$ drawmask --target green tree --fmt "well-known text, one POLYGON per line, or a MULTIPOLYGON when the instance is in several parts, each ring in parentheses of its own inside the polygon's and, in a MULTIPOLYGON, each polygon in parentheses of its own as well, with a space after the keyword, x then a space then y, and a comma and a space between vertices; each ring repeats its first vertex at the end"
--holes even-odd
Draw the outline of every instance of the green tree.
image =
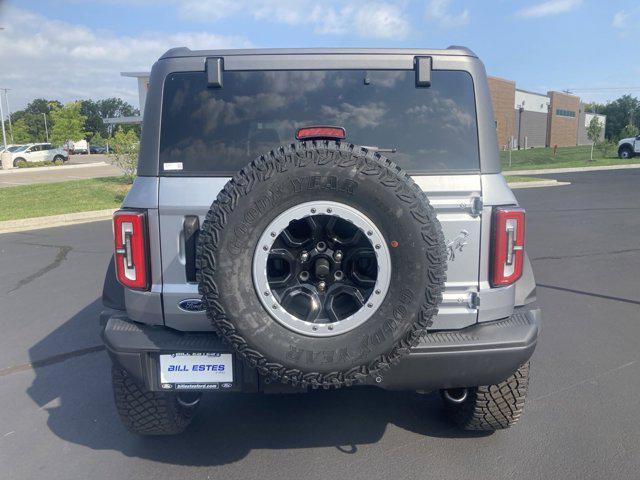
POLYGON ((640 125, 640 100, 630 95, 623 95, 623 96, 605 105, 597 105, 595 110, 591 110, 595 113, 605 114, 607 116, 605 132, 605 136, 610 139, 615 139, 624 138, 623 131, 627 125, 640 125))
POLYGON ((99 146, 105 146, 107 142, 105 138, 98 132, 93 135, 90 140, 90 144, 92 145, 99 146))
POLYGON ((620 133, 619 138, 625 138, 634 137, 638 135, 639 131, 638 127, 632 124, 627 124, 625 126, 620 133))
POLYGON ((602 125, 600 121, 598 116, 593 116, 587 128, 587 136, 592 142, 591 150, 590 155, 590 161, 593 161, 593 152, 595 144, 599 141, 602 130, 602 125))
MULTIPOLYGON (((52 128, 52 120, 50 114, 53 108, 63 107, 57 100, 52 101, 41 98, 31 101, 24 109, 11 113, 11 120, 14 126, 22 120, 23 124, 26 129, 26 134, 22 139, 25 143, 32 142, 42 142, 46 141, 46 135, 45 122, 43 114, 47 117, 48 128, 52 128)), ((14 139, 17 143, 15 136, 14 130, 14 139)))
POLYGON ((12 123, 13 133, 13 139, 14 143, 20 144, 31 143, 35 141, 30 134, 29 129, 26 122, 24 118, 22 118, 12 123))
POLYGON ((69 102, 61 108, 59 106, 52 110, 51 115, 53 125, 50 130, 50 138, 52 142, 57 145, 63 145, 67 140, 77 141, 84 139, 87 135, 85 128, 86 117, 80 113, 81 106, 80 102, 69 102))
POLYGON ((129 182, 133 182, 136 175, 140 142, 138 136, 135 131, 118 127, 116 130, 110 143, 112 150, 112 160, 114 164, 122 170, 124 176, 129 182))
MULTIPOLYGON (((139 111, 127 102, 117 97, 112 97, 97 101, 96 103, 100 112, 101 118, 117 118, 138 115, 139 111)), ((120 125, 119 129, 126 131, 133 130, 139 137, 140 131, 139 125, 120 125)), ((105 129, 102 135, 106 137, 110 135, 112 126, 105 125, 105 129)))
POLYGON ((88 140, 91 140, 97 134, 103 136, 107 136, 107 129, 100 112, 99 102, 96 102, 92 100, 81 100, 80 114, 86 117, 85 128, 89 137, 88 140))

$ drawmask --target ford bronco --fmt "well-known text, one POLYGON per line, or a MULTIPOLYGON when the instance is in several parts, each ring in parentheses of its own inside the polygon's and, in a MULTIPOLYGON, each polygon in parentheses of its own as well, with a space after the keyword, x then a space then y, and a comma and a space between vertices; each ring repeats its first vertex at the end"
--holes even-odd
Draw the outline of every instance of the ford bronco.
POLYGON ((115 253, 106 276, 103 295, 102 338, 113 361, 112 380, 117 410, 125 426, 138 434, 176 434, 189 425, 203 395, 225 395, 234 392, 303 392, 319 388, 357 388, 364 384, 386 389, 441 393, 445 413, 463 429, 494 430, 512 426, 522 414, 529 377, 529 361, 537 342, 541 310, 534 307, 535 283, 525 248, 525 215, 501 173, 491 102, 484 66, 474 53, 460 46, 439 50, 381 49, 290 49, 193 51, 182 47, 168 51, 153 65, 145 107, 137 177, 114 220, 115 253))

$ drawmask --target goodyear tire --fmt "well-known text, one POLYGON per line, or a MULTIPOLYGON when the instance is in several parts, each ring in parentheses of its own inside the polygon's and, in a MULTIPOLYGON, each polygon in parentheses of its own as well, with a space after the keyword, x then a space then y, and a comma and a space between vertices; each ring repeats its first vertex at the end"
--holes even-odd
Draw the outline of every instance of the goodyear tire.
POLYGON ((445 279, 446 255, 442 229, 424 193, 407 174, 381 155, 353 145, 329 141, 313 141, 281 147, 252 161, 229 181, 213 203, 202 226, 197 245, 197 277, 207 314, 215 330, 251 365, 270 378, 301 386, 324 387, 352 385, 371 375, 378 376, 410 351, 432 322, 441 301, 445 279))

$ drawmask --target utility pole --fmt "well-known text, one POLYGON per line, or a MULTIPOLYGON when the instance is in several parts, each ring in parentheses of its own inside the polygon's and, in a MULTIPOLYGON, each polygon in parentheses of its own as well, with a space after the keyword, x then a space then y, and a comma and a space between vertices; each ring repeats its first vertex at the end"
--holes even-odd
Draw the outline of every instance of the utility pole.
POLYGON ((4 91, 5 100, 7 108, 7 112, 9 124, 9 129, 11 141, 11 143, 14 143, 13 133, 12 129, 11 114, 10 108, 8 100, 8 96, 7 92, 12 89, 7 88, 4 88, 0 89, 4 91))
POLYGON ((44 121, 45 130, 46 136, 46 142, 49 143, 48 130, 47 124, 46 113, 43 113, 44 121))
POLYGON ((4 146, 4 150, 6 150, 7 146, 6 138, 6 134, 4 122, 4 113, 3 111, 1 99, 0 100, 0 119, 2 127, 3 142, 4 146))

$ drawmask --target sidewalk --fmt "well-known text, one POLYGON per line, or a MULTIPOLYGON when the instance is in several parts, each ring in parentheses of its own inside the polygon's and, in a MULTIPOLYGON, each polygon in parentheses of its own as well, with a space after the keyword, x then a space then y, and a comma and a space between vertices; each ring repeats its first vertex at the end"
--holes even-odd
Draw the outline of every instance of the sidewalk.
POLYGON ((5 221, 0 221, 0 234, 54 227, 72 225, 82 223, 111 219, 113 214, 118 209, 108 209, 104 210, 81 212, 40 217, 5 221))
POLYGON ((586 172, 593 171, 609 170, 630 169, 640 168, 640 163, 635 164, 613 165, 604 166, 582 167, 555 168, 549 169, 510 170, 502 172, 504 176, 517 175, 538 175, 560 173, 586 172))

